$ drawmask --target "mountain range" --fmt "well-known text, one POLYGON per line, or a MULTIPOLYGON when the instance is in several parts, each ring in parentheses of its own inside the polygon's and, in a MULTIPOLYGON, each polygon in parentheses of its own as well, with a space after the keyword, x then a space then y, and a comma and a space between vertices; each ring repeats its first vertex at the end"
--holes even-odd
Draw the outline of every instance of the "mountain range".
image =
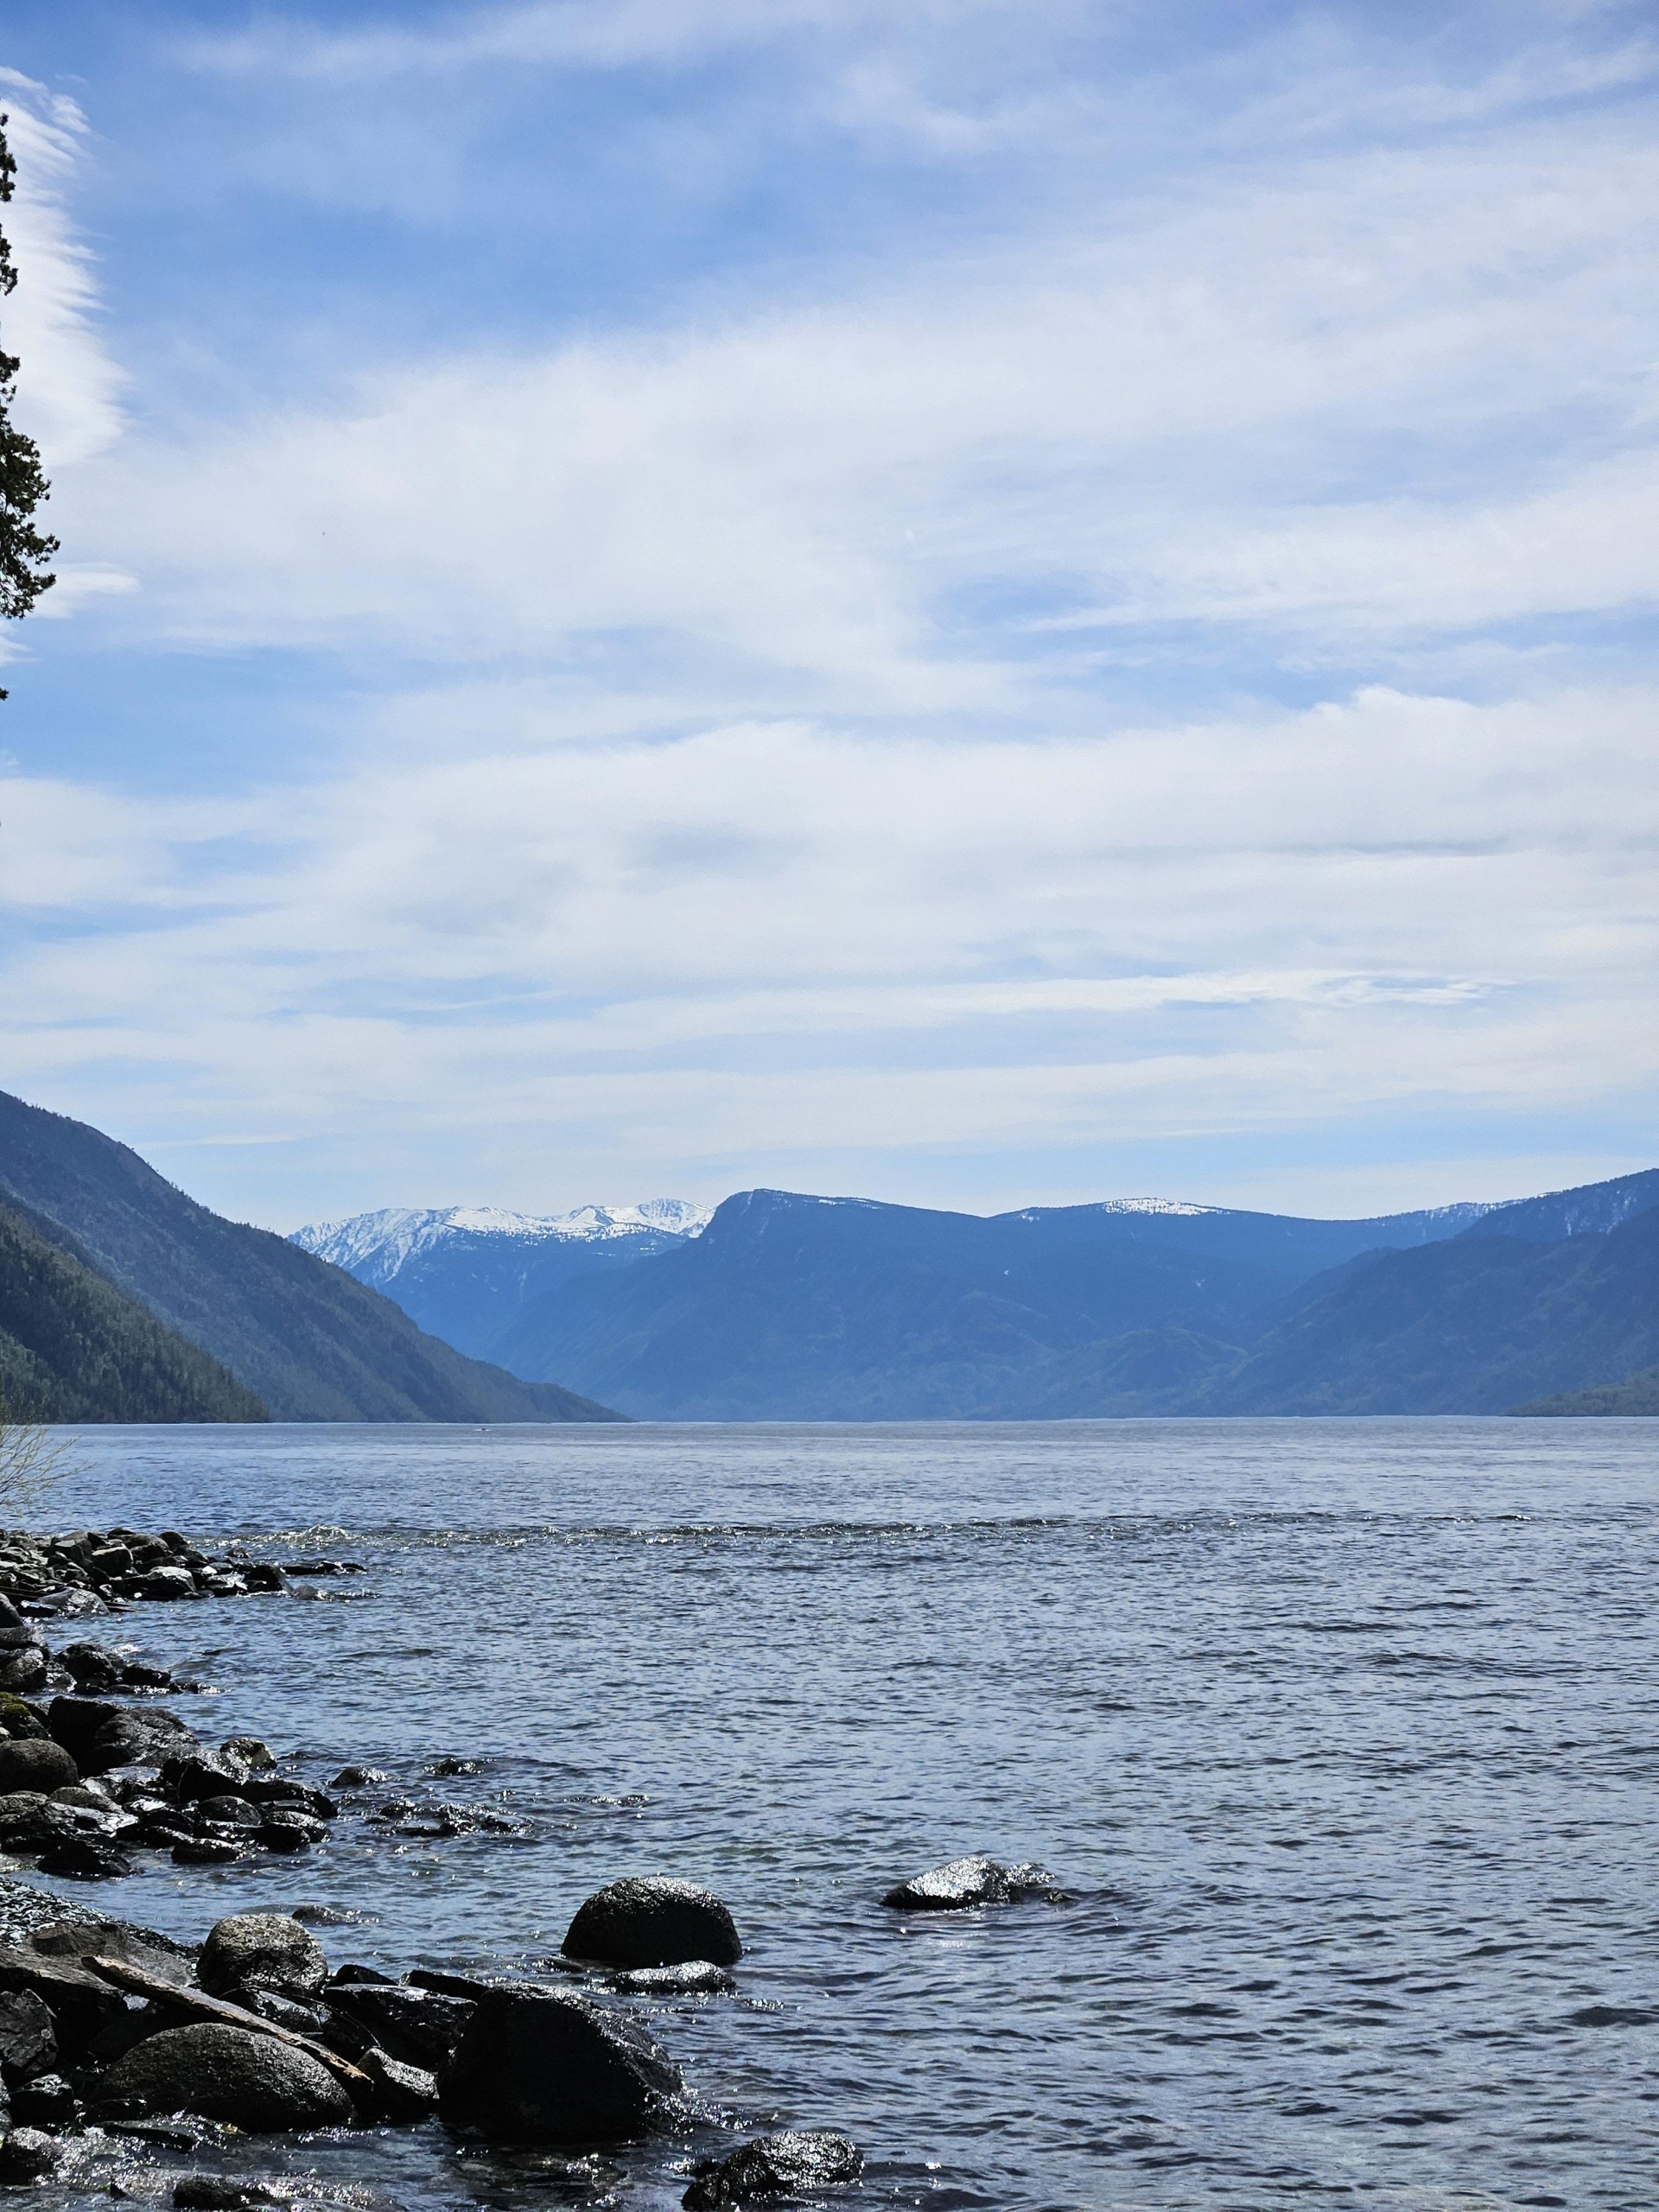
POLYGON ((543 1421, 617 1419, 607 1408, 546 1382, 531 1382, 474 1360, 416 1326, 394 1301, 276 1234, 226 1220, 180 1192, 130 1149, 91 1128, 0 1092, 0 1198, 10 1230, 0 1242, 0 1376, 16 1409, 39 1408, 54 1419, 543 1421))
MULTIPOLYGON (((1325 1221, 1143 1199, 981 1216, 777 1192, 740 1192, 702 1222, 662 1230, 659 1249, 594 1244, 504 1215, 485 1233, 467 1215, 406 1217, 423 1223, 419 1255, 400 1260, 385 1237, 374 1246, 380 1282, 400 1300, 410 1273, 423 1316, 463 1309, 469 1347, 529 1377, 554 1376, 638 1417, 675 1419, 1046 1418, 1109 1414, 1484 1412, 1612 1382, 1659 1358, 1658 1170, 1504 1205, 1467 1205, 1351 1221, 1325 1221), (556 1268, 531 1288, 531 1270, 551 1241, 561 1245, 556 1268), (486 1282, 479 1238, 493 1237, 486 1282)), ((366 1217, 328 1230, 334 1250, 375 1241, 366 1217)))
POLYGON ((488 1358, 544 1297, 587 1271, 621 1266, 675 1248, 705 1228, 710 1211, 682 1200, 658 1199, 620 1208, 590 1205, 559 1216, 533 1216, 493 1208, 391 1209, 308 1226, 293 1233, 292 1243, 391 1296, 418 1325, 475 1357, 488 1358))

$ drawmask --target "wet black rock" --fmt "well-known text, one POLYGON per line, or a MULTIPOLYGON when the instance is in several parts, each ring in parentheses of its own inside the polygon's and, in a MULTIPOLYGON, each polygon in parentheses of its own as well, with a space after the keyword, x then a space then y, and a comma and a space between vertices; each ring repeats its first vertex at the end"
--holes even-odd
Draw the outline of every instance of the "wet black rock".
POLYGON ((228 1916, 215 1924, 201 1948, 197 1970, 202 1987, 214 1995, 231 1996, 242 1988, 264 1988, 302 1999, 321 1990, 327 1978, 327 1963, 319 1943, 300 1923, 283 1915, 250 1913, 228 1916))
POLYGON ((235 2000, 253 2012, 281 2027, 313 2037, 320 2037, 327 2025, 327 2016, 322 2010, 273 1990, 257 1986, 242 1988, 235 2000))
POLYGON ((703 1961, 728 1967, 742 1956, 742 1948, 729 1911, 712 1893, 689 1883, 664 1877, 623 1878, 597 1891, 579 1908, 561 1945, 567 1956, 626 1969, 703 1961))
POLYGON ((0 2144, 0 2183, 24 2183, 40 2178, 57 2167, 61 2153, 61 2145, 56 2139, 41 2130, 28 2126, 13 2127, 0 2144))
POLYGON ((243 1791, 251 1778, 248 1764, 233 1754, 198 1746, 162 1760, 159 1779, 164 1793, 181 1804, 243 1791))
POLYGON ((41 1873, 53 1877, 92 1880, 128 1876, 133 1872, 132 1863, 111 1840, 97 1836, 70 1835, 52 1843, 38 1861, 41 1873))
POLYGON ((57 1742, 36 1740, 0 1742, 0 1792, 38 1791, 44 1794, 79 1780, 79 1770, 73 1756, 57 1742))
POLYGON ((339 1804, 324 1792, 286 1776, 257 1777, 245 1784, 241 1793, 255 1802, 270 1807, 303 1811, 323 1820, 331 1820, 338 1815, 339 1804))
POLYGON ((276 1756, 264 1740, 255 1737, 244 1735, 227 1739, 219 1748, 224 1754, 239 1758, 251 1771, 256 1772, 274 1767, 276 1763, 276 1756))
POLYGON ((178 1865, 221 1865, 235 1863, 252 1855, 249 1847, 229 1837, 193 1834, 178 1840, 172 1847, 171 1858, 178 1865))
POLYGON ((326 1824, 312 1820, 302 1815, 284 1813, 265 1819, 257 1832, 257 1841, 269 1852, 292 1854, 308 1850, 314 1843, 322 1841, 327 1834, 326 1824))
POLYGON ((89 1962, 99 1956, 118 1959, 162 1980, 183 1984, 188 1978, 191 1954, 165 1938, 119 1922, 87 1917, 58 1920, 35 1929, 19 1941, 0 1943, 0 1991, 34 1993, 53 2014, 60 2063, 73 2069, 94 2038, 112 2022, 129 2018, 123 1994, 93 1970, 89 1962))
POLYGON ((429 2070, 396 2058, 377 2046, 369 2046, 356 2061, 373 2086, 372 2107, 378 2116, 395 2122, 414 2123, 430 2117, 439 2107, 435 2075, 429 2070))
POLYGON ((881 1904, 893 1909, 916 1910, 948 1910, 1014 1902, 1033 1894, 1056 1897, 1059 1893, 1053 1877, 1039 1866, 1029 1865, 1011 1867, 983 1854, 957 1859, 899 1883, 882 1897, 881 1904))
POLYGON ((364 2035, 394 2057, 420 2067, 436 2068, 454 2051, 476 2009, 473 2002, 394 1982, 335 1982, 331 1984, 325 1994, 332 2020, 348 2020, 364 2035))
POLYGON ((70 2083, 57 2073, 43 2074, 18 2087, 10 2096, 13 2122, 36 2127, 58 2130, 74 2126, 81 2116, 80 2102, 70 2083))
POLYGON ((272 2133, 342 2125, 353 2119, 353 2107, 345 2089, 316 2058, 270 2036, 215 2023, 201 2023, 162 2031, 145 2039, 111 2068, 98 2084, 92 2112, 168 2113, 181 2110, 231 2124, 251 2133, 272 2133))
POLYGON ((207 1822, 237 1827, 258 1828, 264 1816, 262 1810, 240 1796, 226 1795, 200 1798, 195 1808, 198 1818, 207 1822))
POLYGON ((330 1789, 358 1789, 385 1783, 388 1778, 384 1771, 370 1766, 352 1764, 343 1768, 331 1779, 330 1789))
POLYGON ((736 1990, 737 1983, 728 1970, 704 1959, 669 1966, 623 1970, 613 1976, 611 1986, 624 1993, 649 1996, 725 1993, 736 1990))
POLYGON ((722 2161, 704 2161, 694 2169, 694 2181, 681 2201, 689 2212, 712 2212, 710 2209, 782 2196, 797 2196, 857 2180, 863 2168, 862 2154, 848 2138, 829 2131, 783 2131, 750 2141, 722 2161))
POLYGON ((454 2056, 437 2076, 442 2115, 452 2126, 497 2140, 568 2142, 617 2139, 639 2134, 668 2123, 680 2109, 683 2086, 678 2070, 636 2022, 570 1993, 524 1986, 483 1992, 454 2056))
POLYGON ((58 2050, 52 2013, 41 1998, 29 1989, 0 1992, 0 2075, 10 2088, 56 2068, 58 2050))

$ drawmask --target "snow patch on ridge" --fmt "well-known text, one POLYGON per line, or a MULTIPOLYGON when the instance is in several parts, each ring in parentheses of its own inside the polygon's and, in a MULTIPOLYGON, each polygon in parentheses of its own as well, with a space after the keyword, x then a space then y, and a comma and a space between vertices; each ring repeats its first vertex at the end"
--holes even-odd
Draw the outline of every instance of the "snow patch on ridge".
POLYGON ((588 1205, 556 1216, 534 1216, 490 1206, 429 1209, 394 1208, 307 1225, 291 1233, 289 1242, 365 1280, 379 1284, 391 1281, 414 1258, 454 1238, 483 1236, 537 1243, 551 1241, 594 1243, 637 1237, 645 1231, 689 1239, 699 1236, 711 1217, 711 1210, 679 1199, 659 1198, 617 1206, 588 1205))

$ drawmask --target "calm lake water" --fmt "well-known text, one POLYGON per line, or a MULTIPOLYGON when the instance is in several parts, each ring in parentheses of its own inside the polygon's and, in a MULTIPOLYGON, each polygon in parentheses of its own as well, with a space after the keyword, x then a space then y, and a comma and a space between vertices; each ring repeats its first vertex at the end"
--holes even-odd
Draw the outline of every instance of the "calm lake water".
MULTIPOLYGON (((589 1891, 624 1872, 670 1872, 708 1884, 730 1904, 747 1946, 739 1995, 650 2008, 709 2118, 697 2137, 629 2151, 598 2177, 615 2202, 651 2212, 679 2202, 686 2160, 769 2124, 842 2126, 869 2154, 866 2199, 935 2209, 1595 2206, 1646 2212, 1659 2200, 1659 1423, 1375 1421, 975 1427, 92 1430, 74 1434, 79 1465, 44 1519, 251 1539, 270 1558, 329 1549, 372 1570, 308 1603, 277 1598, 140 1609, 92 1630, 212 1681, 178 1707, 202 1733, 259 1732, 323 1781, 347 1759, 384 1767, 400 1794, 493 1807, 522 1832, 412 1839, 350 1817, 310 1859, 188 1871, 166 1863, 73 1897, 192 1937, 226 1911, 309 1903, 358 1917, 317 1929, 334 1961, 533 1968, 589 1891), (878 1904, 896 1878, 974 1849, 1048 1865, 1071 1901, 916 1921, 878 1904), (474 1778, 427 1775, 446 1756, 486 1762, 474 1778)), ((558 2202, 556 2177, 504 2158, 463 2158, 436 2127, 285 2151, 278 2161, 415 2206, 558 2202)))

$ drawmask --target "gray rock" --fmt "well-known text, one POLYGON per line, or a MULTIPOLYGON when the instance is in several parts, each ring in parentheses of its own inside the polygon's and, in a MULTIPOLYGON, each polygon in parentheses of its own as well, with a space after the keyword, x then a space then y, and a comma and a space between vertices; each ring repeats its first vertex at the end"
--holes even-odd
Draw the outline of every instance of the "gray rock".
POLYGON ((93 1738, 81 1764, 85 1772, 99 1772, 135 1764, 157 1764, 194 1741, 191 1730, 175 1715, 160 1707, 126 1707, 118 1708, 93 1738))
POLYGON ((60 2145, 54 2137, 35 2127, 22 2126, 11 2128, 0 2145, 0 2182, 23 2183, 37 2179, 53 2171, 60 2161, 60 2145))
POLYGON ((9 1791, 0 1796, 0 1844, 9 1847, 10 1837, 39 1829, 41 1815, 48 1801, 45 1794, 37 1789, 9 1791))
POLYGON ((659 1967, 702 1961, 725 1967, 735 1963, 743 1952, 730 1912, 712 1893, 689 1883, 666 1877, 626 1878, 609 1885, 589 1897, 576 1911, 561 1946, 567 1956, 625 1968, 659 1967))
POLYGON ((496 2140, 581 2142, 623 2139, 665 2125, 681 2108, 683 2085, 678 2069, 635 2021, 573 1993, 527 1986, 484 1991, 453 2056, 437 2075, 442 2116, 449 2124, 496 2140))
POLYGON ((246 1767, 252 1770, 269 1769, 276 1764, 275 1755, 263 1740, 251 1736, 238 1736, 226 1740, 220 1747, 222 1753, 239 1758, 246 1767))
POLYGON ((11 2088, 57 2066, 58 2049, 52 2013, 41 1998, 29 1989, 0 1993, 0 2075, 11 2088))
POLYGON ((242 1987, 264 1987, 294 1998, 307 1998, 323 1988, 328 1972, 326 1958, 315 1938, 296 1921, 279 1914, 251 1913, 232 1916, 215 1923, 202 1948, 197 1969, 202 1987, 211 1993, 225 1995, 242 1987))
POLYGON ((813 2193, 831 2186, 857 2180, 863 2168, 862 2154, 848 2138, 829 2131, 782 2131, 749 2142, 722 2161, 704 2161, 694 2170, 694 2181, 681 2201, 687 2212, 711 2212, 711 2209, 774 2197, 813 2193))
POLYGON ((988 1904, 1010 1903, 1030 1895, 1058 1896, 1055 1878, 1039 1865, 1010 1867, 983 1853, 952 1861, 899 1884, 881 1898, 882 1904, 894 1909, 926 1911, 961 1910, 988 1904))
POLYGON ((39 1792, 45 1794, 77 1782, 80 1774, 73 1756, 57 1742, 36 1740, 0 1742, 0 1793, 39 1792))
POLYGON ((23 1648, 0 1654, 0 1688, 17 1694, 26 1694, 38 1688, 45 1680, 48 1669, 46 1653, 37 1648, 23 1648))
POLYGON ((352 2102, 345 2089, 315 2057, 268 2036, 213 2022, 163 2031, 143 2040, 111 2068, 98 2084, 94 2112, 164 2113, 184 2110, 257 2133, 346 2125, 354 2117, 352 2102))

